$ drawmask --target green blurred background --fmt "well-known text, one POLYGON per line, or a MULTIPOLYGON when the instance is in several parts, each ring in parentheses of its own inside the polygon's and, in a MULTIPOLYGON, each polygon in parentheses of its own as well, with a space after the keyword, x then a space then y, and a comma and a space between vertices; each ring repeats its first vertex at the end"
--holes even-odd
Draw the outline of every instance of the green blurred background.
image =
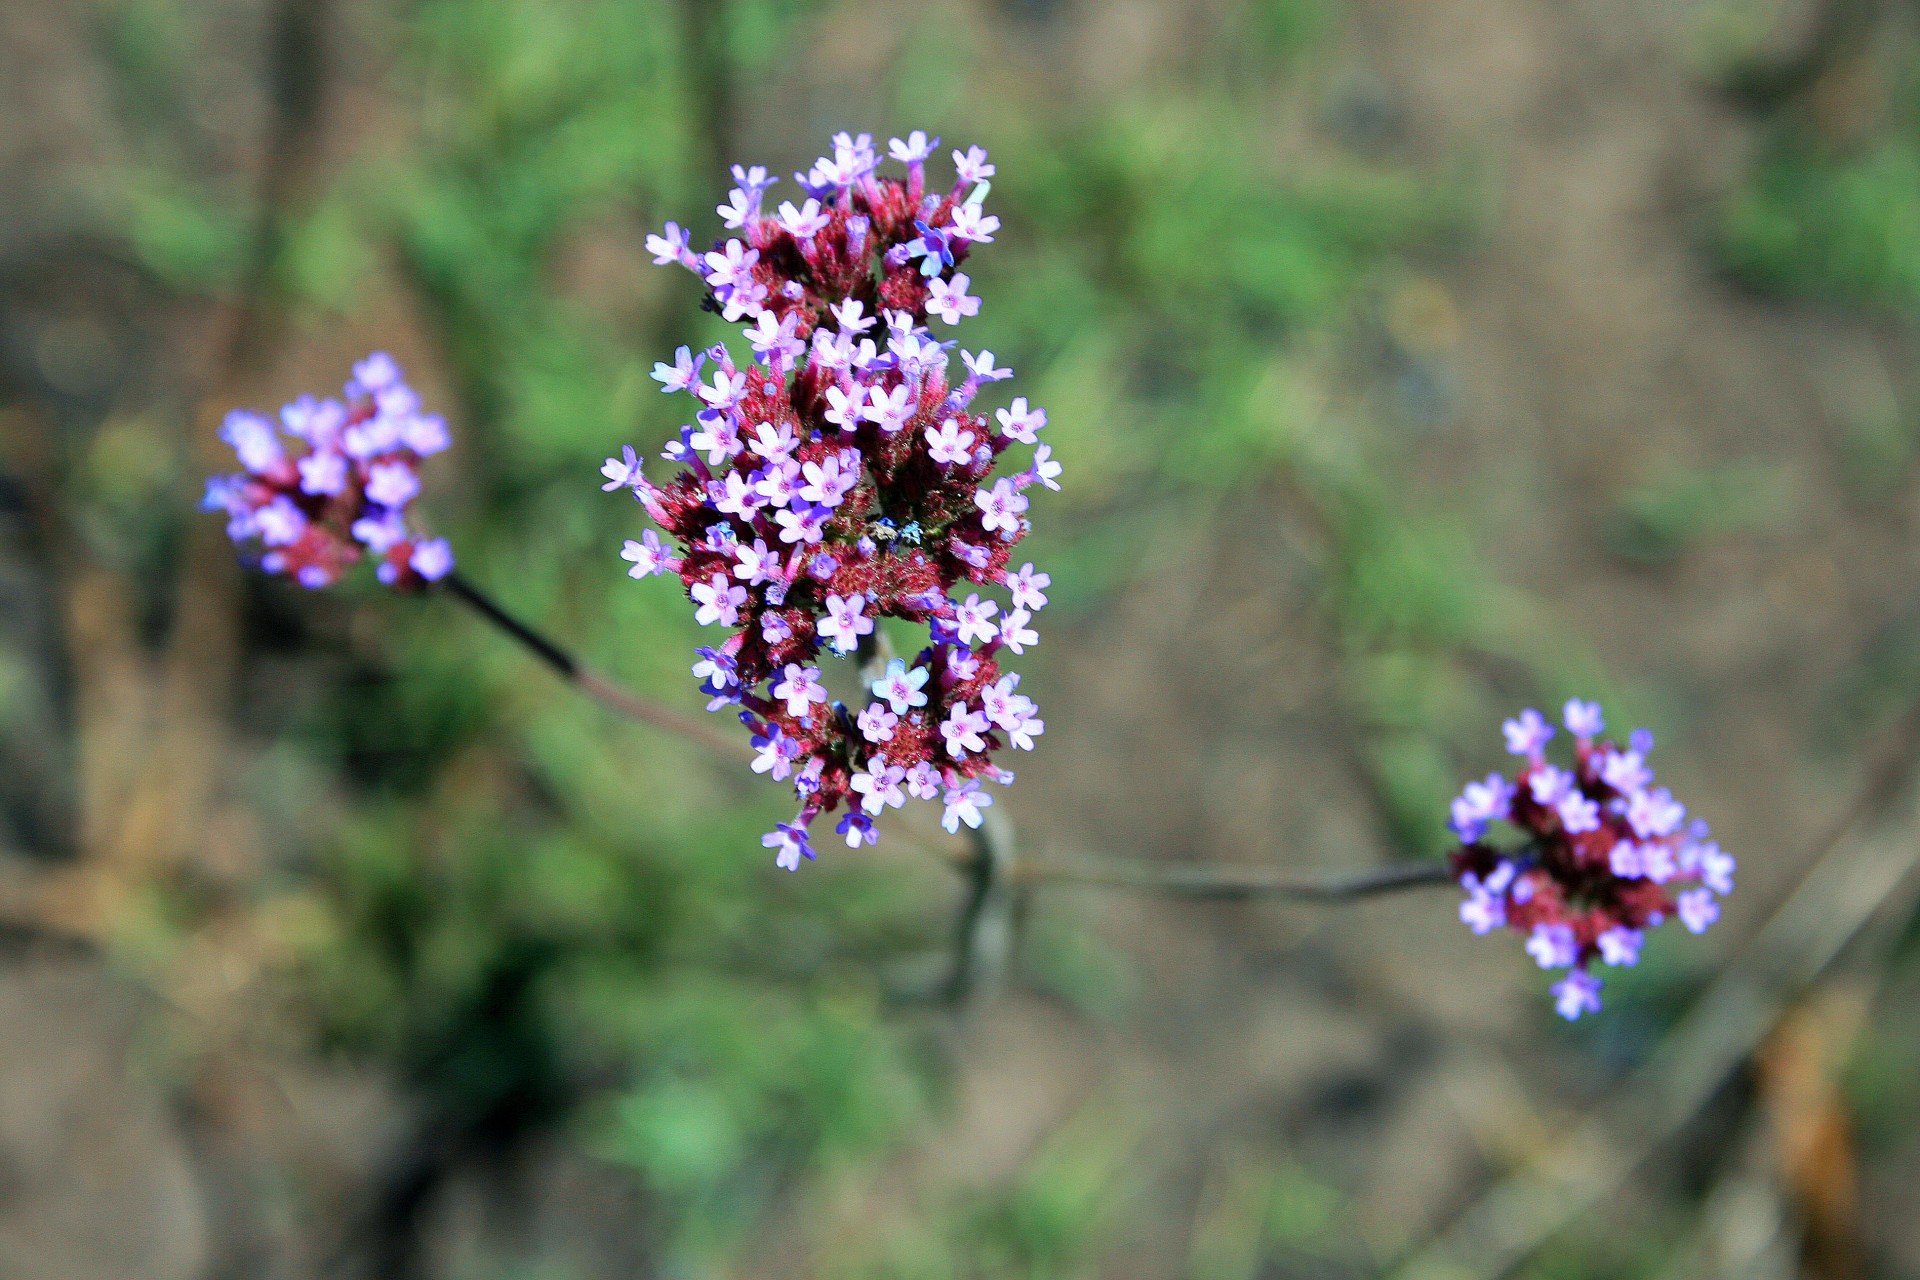
POLYGON ((0 1173, 0 1277, 829 1277, 1896 1276, 1920 1273, 1920 954, 1911 925, 1920 832, 1906 794, 1920 681, 1914 317, 1920 305, 1920 79, 1910 13, 1877 0, 53 0, 0 7, 0 1173), (731 161, 801 170, 835 131, 920 128, 992 151, 1001 240, 968 264, 984 309, 968 329, 1048 412, 1067 487, 1035 501, 1034 556, 1055 578, 1050 628, 1024 668, 1049 730, 1001 805, 1026 851, 1343 872, 1444 853, 1447 797, 1499 762, 1498 719, 1579 692, 1659 734, 1661 773, 1743 860, 1741 890, 1707 939, 1658 935, 1597 1020, 1559 1025, 1516 939, 1472 939, 1445 889, 1344 907, 1188 903, 1061 885, 1021 893, 1006 980, 962 1003, 939 998, 964 887, 924 818, 786 877, 757 841, 786 812, 780 789, 654 730, 613 721, 450 604, 356 585, 320 595, 245 576, 197 499, 221 413, 336 387, 366 350, 390 349, 457 432, 424 501, 473 580, 638 690, 692 712, 690 608, 667 584, 629 582, 616 553, 644 522, 595 475, 622 443, 653 453, 681 421, 645 373, 675 346, 728 337, 684 273, 651 267, 643 238, 670 217, 712 236, 731 161), (1896 872, 1864 899, 1807 874, 1842 821, 1838 857, 1896 872), (1595 1207, 1562 1223, 1537 1191, 1577 1185, 1595 1207), (1813 922, 1783 942, 1765 924, 1789 900, 1813 922), (1769 977, 1754 989, 1708 984, 1731 964, 1769 977), (1810 928, 1835 954, 1796 967, 1810 928))

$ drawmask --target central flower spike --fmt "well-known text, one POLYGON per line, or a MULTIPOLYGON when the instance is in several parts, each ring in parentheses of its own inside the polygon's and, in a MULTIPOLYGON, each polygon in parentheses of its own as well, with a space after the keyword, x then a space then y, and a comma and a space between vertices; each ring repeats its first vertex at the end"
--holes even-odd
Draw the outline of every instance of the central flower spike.
POLYGON ((882 177, 870 135, 836 135, 833 152, 797 178, 803 198, 768 211, 766 170, 734 166, 735 187, 717 211, 731 236, 699 254, 676 223, 647 240, 658 264, 683 264, 707 285, 711 307, 744 329, 753 357, 743 365, 723 345, 655 365, 654 378, 700 406, 663 455, 683 469, 661 484, 648 480, 632 447, 605 465, 606 490, 629 488, 673 544, 650 531, 624 546, 632 577, 677 574, 704 625, 727 629, 725 641, 699 651, 693 670, 715 710, 734 707, 757 752, 752 768, 795 786, 801 811, 762 840, 787 870, 814 856, 809 827, 819 815, 846 807, 835 829, 854 847, 876 841, 872 819, 909 798, 943 801, 945 828, 978 827, 991 800, 981 782, 1013 780, 993 759, 1007 744, 1028 751, 1045 726, 1001 659, 1038 642, 1031 625, 1051 580, 1029 563, 1010 570, 1012 551, 1028 531, 1029 487, 1058 488, 1059 465, 1038 438, 1047 416, 1020 397, 990 417, 972 408, 981 387, 1011 376, 988 351, 962 352, 956 378, 944 333, 981 309, 962 267, 976 246, 991 243, 1000 221, 982 210, 994 167, 980 148, 951 152, 958 179, 945 191, 928 190, 925 163, 939 144, 918 131, 888 147, 906 175, 882 177), (887 616, 928 627, 929 644, 868 678, 857 710, 831 700, 821 681, 821 656, 853 654, 887 616), (1012 446, 1035 446, 1024 469, 991 478, 1012 446))
POLYGON ((1576 746, 1571 771, 1547 762, 1544 749, 1556 731, 1537 711, 1528 710, 1503 725, 1508 750, 1526 761, 1512 780, 1496 773, 1468 786, 1452 804, 1451 826, 1463 845, 1452 857, 1453 870, 1467 894, 1460 917, 1477 935, 1505 927, 1527 936, 1526 950, 1542 968, 1572 970, 1552 988, 1558 1012, 1570 1020, 1600 1009, 1601 980, 1591 972, 1595 960, 1612 967, 1636 964, 1645 933, 1673 915, 1693 934, 1703 933, 1720 915, 1719 898, 1733 891, 1734 859, 1710 840, 1706 822, 1687 821, 1685 808, 1664 788, 1656 788, 1647 759, 1654 743, 1648 730, 1635 730, 1625 748, 1600 738, 1605 726, 1598 704, 1569 700, 1562 719, 1576 746), (1487 839, 1494 822, 1512 824, 1523 840, 1507 851, 1487 839))

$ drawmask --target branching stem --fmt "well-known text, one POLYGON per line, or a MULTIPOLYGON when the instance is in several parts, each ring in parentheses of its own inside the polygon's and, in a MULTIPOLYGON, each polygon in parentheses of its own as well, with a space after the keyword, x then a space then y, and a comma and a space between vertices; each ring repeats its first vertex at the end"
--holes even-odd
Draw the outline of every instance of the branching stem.
MULTIPOLYGON (((1178 863, 1155 860, 1016 856, 1009 822, 989 811, 989 821, 967 833, 969 849, 944 856, 972 880, 969 900, 962 917, 951 984, 956 999, 989 984, 1005 962, 1004 945, 986 940, 1007 938, 1015 891, 1042 884, 1128 889, 1197 901, 1236 901, 1268 898, 1307 903, 1332 904, 1453 882, 1446 864, 1426 862, 1389 866, 1346 876, 1309 878, 1246 865, 1178 863)), ((456 572, 437 585, 522 646, 568 683, 614 714, 676 734, 724 757, 738 757, 740 745, 701 722, 644 698, 586 666, 551 639, 508 611, 456 572)), ((857 652, 863 683, 877 679, 893 654, 886 637, 877 632, 862 638, 857 652)))

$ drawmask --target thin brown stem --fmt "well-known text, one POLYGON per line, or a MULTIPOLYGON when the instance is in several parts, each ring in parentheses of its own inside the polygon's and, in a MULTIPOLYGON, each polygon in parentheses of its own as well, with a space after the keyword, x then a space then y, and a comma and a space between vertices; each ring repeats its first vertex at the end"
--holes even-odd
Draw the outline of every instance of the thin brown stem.
POLYGON ((1230 901, 1267 898, 1319 903, 1338 903, 1420 888, 1452 884, 1452 875, 1444 862, 1392 865, 1352 875, 1318 878, 1248 866, 1209 864, 1173 864, 1137 859, 1041 859, 1016 859, 1008 875, 1018 884, 1055 884, 1134 889, 1199 901, 1230 901))
MULTIPOLYGON (((939 855, 973 879, 958 938, 952 987, 956 998, 991 983, 981 979, 1003 967, 1010 942, 1009 927, 1016 891, 1044 883, 1127 889, 1198 901, 1226 901, 1268 898, 1317 903, 1336 903, 1452 882, 1445 863, 1421 863, 1386 867, 1346 877, 1310 878, 1250 866, 1161 862, 1141 859, 1083 859, 1016 856, 1010 823, 990 811, 988 821, 967 833, 968 849, 939 855)), ((720 755, 738 757, 739 745, 697 720, 646 699, 584 665, 555 642, 509 612, 465 578, 451 573, 438 586, 526 649, 567 682, 612 713, 679 735, 720 755)), ((857 652, 862 681, 876 680, 894 654, 885 636, 878 631, 861 639, 857 652)))
POLYGON ((443 592, 465 605, 530 652, 545 665, 600 706, 621 717, 652 726, 692 741, 715 753, 731 757, 739 755, 739 744, 695 719, 644 698, 579 662, 558 644, 512 614, 462 576, 450 573, 439 585, 443 592))

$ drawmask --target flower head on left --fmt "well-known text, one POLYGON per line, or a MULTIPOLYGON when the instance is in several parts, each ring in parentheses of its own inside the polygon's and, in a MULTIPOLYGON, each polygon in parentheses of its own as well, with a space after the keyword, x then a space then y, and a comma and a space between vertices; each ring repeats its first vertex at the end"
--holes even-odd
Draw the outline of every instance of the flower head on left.
POLYGON ((233 410, 222 423, 221 438, 234 449, 243 470, 210 478, 202 506, 228 515, 228 535, 241 547, 257 552, 255 562, 267 573, 288 575, 312 590, 332 585, 367 554, 377 559, 379 580, 400 589, 414 589, 447 576, 455 563, 447 541, 422 535, 408 515, 421 486, 418 471, 423 460, 448 448, 450 438, 443 418, 425 413, 394 359, 378 351, 357 363, 340 399, 302 396, 281 408, 277 422, 251 410, 233 410))

